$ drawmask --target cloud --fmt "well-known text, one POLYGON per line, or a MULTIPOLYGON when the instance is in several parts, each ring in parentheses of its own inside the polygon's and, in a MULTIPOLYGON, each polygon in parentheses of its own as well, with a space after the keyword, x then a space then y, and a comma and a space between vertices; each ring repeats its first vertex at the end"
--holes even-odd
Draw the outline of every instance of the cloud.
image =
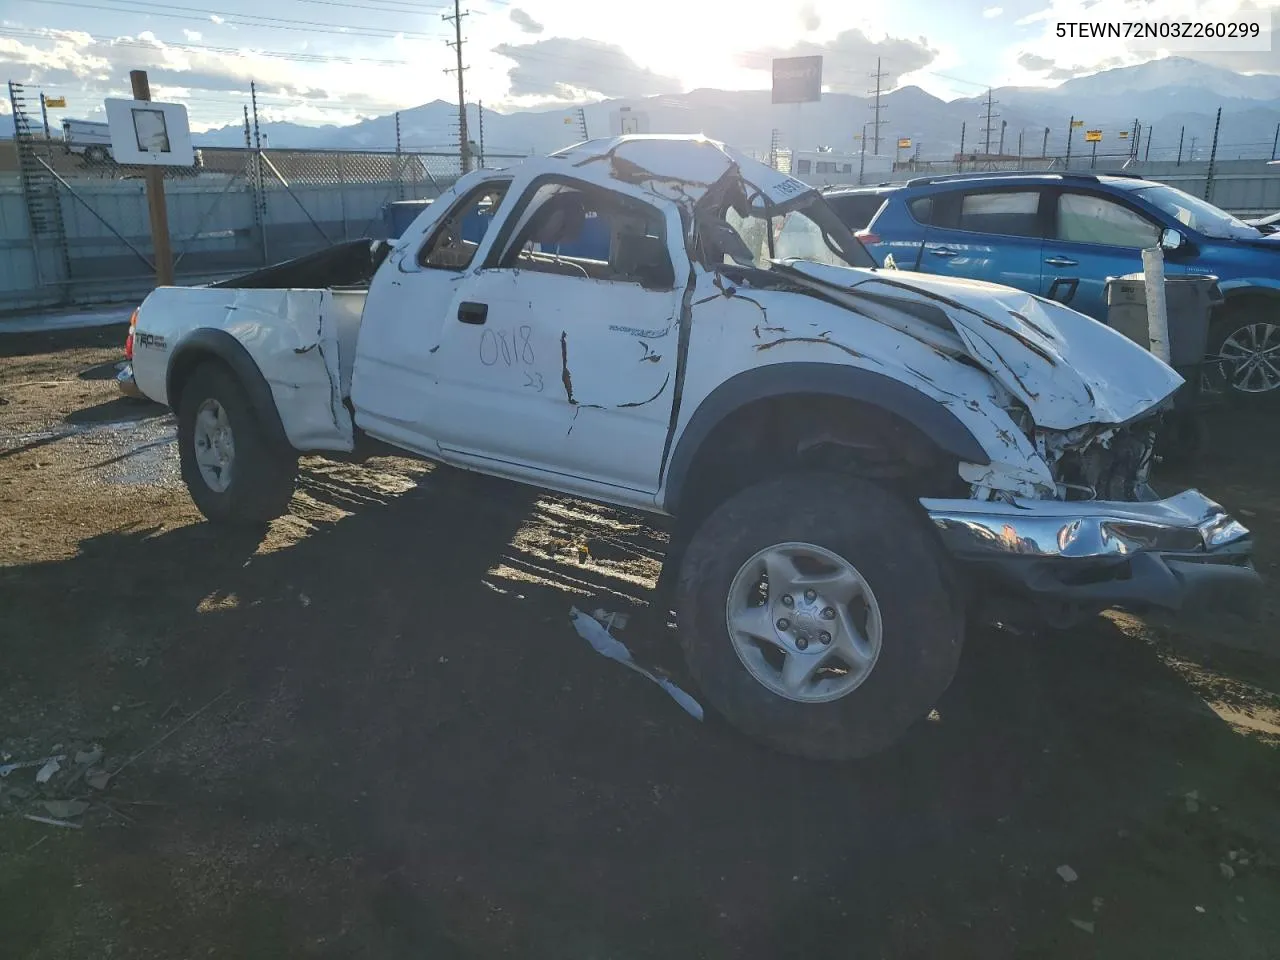
POLYGON ((1053 60, 1028 52, 1024 52, 1017 57, 1016 61, 1018 65, 1035 72, 1045 72, 1054 69, 1056 65, 1053 60))
POLYGON ((247 93, 251 79, 256 80, 261 93, 292 97, 327 98, 329 92, 306 83, 289 62, 165 45, 149 32, 102 41, 77 31, 39 30, 40 39, 26 42, 0 37, 0 70, 26 83, 58 87, 128 89, 130 69, 146 69, 153 86, 179 87, 188 90, 247 93))
POLYGON ((184 37, 188 42, 197 43, 202 40, 202 34, 197 31, 186 29, 182 30, 184 37))
POLYGON ((575 100, 593 94, 609 98, 632 98, 658 94, 681 92, 682 86, 676 78, 659 74, 636 63, 621 47, 594 40, 553 37, 527 44, 500 44, 492 48, 494 52, 515 62, 508 72, 511 97, 533 96, 562 100, 575 100))
POLYGON ((773 58, 818 55, 824 56, 823 73, 824 87, 832 91, 865 95, 869 81, 869 68, 879 57, 882 70, 886 73, 889 88, 895 86, 902 75, 924 68, 936 59, 938 53, 922 36, 917 40, 893 37, 874 42, 858 28, 843 31, 827 43, 801 41, 788 47, 765 47, 742 53, 736 58, 739 65, 752 70, 771 71, 773 58))
POLYGON ((821 18, 817 12, 812 2, 806 2, 800 8, 798 16, 805 31, 810 32, 817 30, 821 25, 821 18))
POLYGON ((529 13, 520 8, 513 7, 510 11, 509 16, 511 20, 521 28, 522 32, 530 34, 539 34, 543 32, 544 26, 533 18, 529 13))
POLYGON ((982 11, 982 16, 987 19, 992 19, 1000 17, 1004 12, 1004 8, 997 6, 984 8, 982 11))

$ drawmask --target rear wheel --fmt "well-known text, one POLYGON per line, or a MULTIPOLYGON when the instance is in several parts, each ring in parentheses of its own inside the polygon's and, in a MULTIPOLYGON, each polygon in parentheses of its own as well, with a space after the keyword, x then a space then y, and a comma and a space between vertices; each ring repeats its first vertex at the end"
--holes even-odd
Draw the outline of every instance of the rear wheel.
POLYGON ((894 495, 869 482, 840 475, 797 474, 765 482, 741 492, 717 509, 693 536, 681 565, 676 608, 687 663, 710 703, 734 725, 777 750, 812 758, 837 759, 864 756, 887 747, 928 711, 954 676, 963 639, 963 616, 949 587, 943 558, 922 520, 894 495))
POLYGON ((287 512, 296 477, 296 455, 270 442, 240 382, 221 364, 204 363, 194 371, 182 389, 179 410, 178 436, 182 476, 200 513, 213 522, 243 525, 264 523, 287 512))

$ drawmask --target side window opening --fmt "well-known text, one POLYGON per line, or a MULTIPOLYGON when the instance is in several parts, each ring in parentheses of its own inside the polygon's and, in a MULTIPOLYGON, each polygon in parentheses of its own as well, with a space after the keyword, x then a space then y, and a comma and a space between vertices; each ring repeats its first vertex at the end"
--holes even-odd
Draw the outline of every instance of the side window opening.
POLYGON ((912 218, 918 223, 922 225, 930 225, 931 221, 933 205, 933 198, 929 196, 917 198, 909 202, 908 207, 912 218))
POLYGON ((1057 239, 1069 242, 1080 242, 1139 249, 1158 245, 1160 229, 1157 225, 1124 206, 1097 196, 1075 193, 1064 193, 1059 195, 1057 207, 1057 239))
POLYGON ((673 289, 676 280, 667 248, 665 219, 660 210, 638 200, 605 190, 582 189, 556 181, 538 186, 526 205, 522 223, 499 262, 498 268, 518 269, 613 282, 635 283, 647 289, 673 289))
POLYGON ((961 198, 958 229, 972 232, 1024 237, 1040 237, 1038 218, 1039 190, 1019 190, 1018 191, 974 192, 964 193, 961 198))
POLYGON ((428 240, 419 251, 418 264, 425 268, 461 271, 468 268, 493 222, 509 187, 509 181, 481 185, 455 204, 436 227, 428 240))

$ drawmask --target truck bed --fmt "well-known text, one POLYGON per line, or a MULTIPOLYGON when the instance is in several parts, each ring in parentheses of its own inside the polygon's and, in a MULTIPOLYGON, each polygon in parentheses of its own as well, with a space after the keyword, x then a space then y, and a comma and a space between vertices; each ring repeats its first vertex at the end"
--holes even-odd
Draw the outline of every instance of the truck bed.
POLYGON ((354 440, 352 420, 346 402, 350 393, 357 338, 367 291, 367 281, 383 257, 365 241, 359 241, 205 287, 156 289, 139 309, 133 366, 136 383, 143 393, 176 408, 181 398, 167 396, 167 377, 170 360, 209 331, 228 333, 245 348, 269 385, 289 442, 300 451, 350 451, 354 440))

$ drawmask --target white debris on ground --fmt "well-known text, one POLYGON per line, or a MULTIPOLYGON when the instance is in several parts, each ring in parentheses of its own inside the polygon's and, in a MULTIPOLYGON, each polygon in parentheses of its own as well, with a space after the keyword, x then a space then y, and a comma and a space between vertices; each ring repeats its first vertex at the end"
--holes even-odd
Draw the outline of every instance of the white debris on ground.
POLYGON ((95 788, 95 783, 103 773, 104 750, 97 744, 86 743, 65 745, 59 743, 54 746, 55 753, 30 759, 13 759, 7 753, 0 756, 0 800, 0 815, 10 813, 29 821, 55 827, 79 829, 82 824, 74 822, 92 809, 93 803, 88 797, 95 788))
MULTIPOLYGON (((669 680, 659 676, 636 663, 627 647, 620 641, 613 637, 601 622, 573 607, 570 611, 570 619, 578 633, 599 653, 622 664, 640 674, 664 689, 682 708, 697 720, 703 720, 704 714, 701 705, 687 693, 669 680)), ((611 622, 617 624, 618 614, 613 614, 611 622)))
POLYGON ((1065 864, 1057 867, 1056 872, 1065 883, 1072 883, 1078 880, 1078 873, 1070 866, 1065 864))

